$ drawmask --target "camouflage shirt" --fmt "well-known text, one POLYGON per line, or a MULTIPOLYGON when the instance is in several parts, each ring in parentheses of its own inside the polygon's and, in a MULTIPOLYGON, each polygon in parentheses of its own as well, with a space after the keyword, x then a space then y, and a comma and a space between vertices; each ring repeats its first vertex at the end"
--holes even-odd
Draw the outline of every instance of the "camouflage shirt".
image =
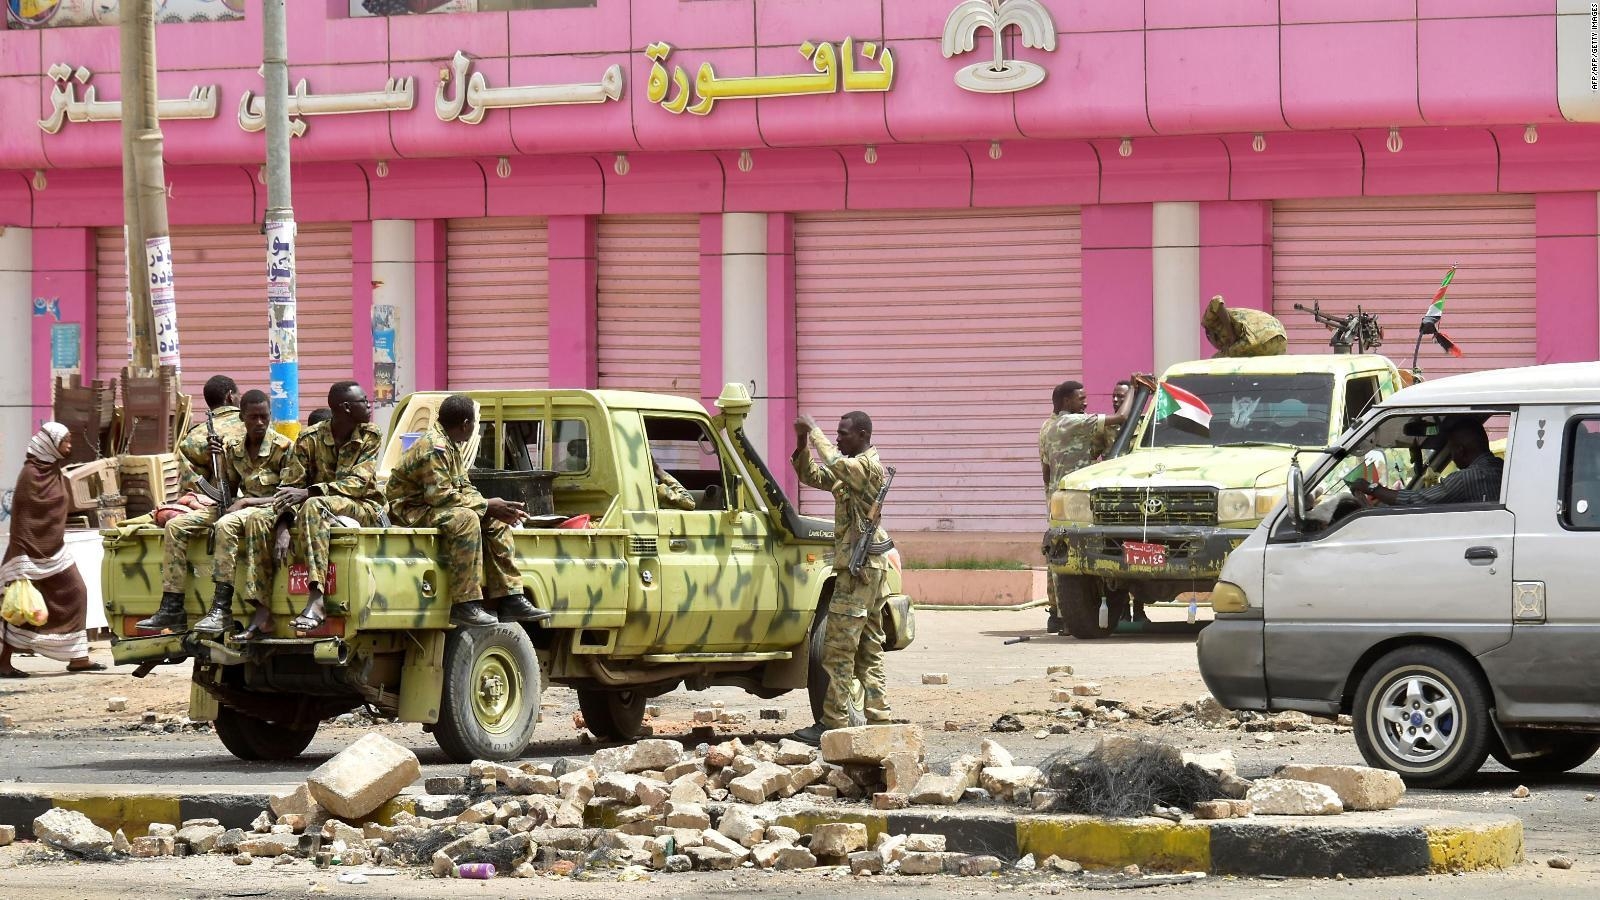
POLYGON ((655 488, 656 497, 659 508, 673 508, 681 510, 696 510, 696 503, 692 494, 675 478, 664 470, 660 470, 660 475, 656 481, 655 488))
MULTIPOLYGON (((835 499, 835 570, 847 570, 860 525, 869 521, 870 508, 883 484, 885 473, 876 449, 871 446, 855 457, 843 456, 820 429, 813 428, 808 439, 822 463, 815 461, 806 445, 797 448, 792 460, 800 481, 808 486, 831 492, 835 499)), ((889 568, 885 556, 868 554, 864 568, 880 569, 889 568)), ((885 542, 889 537, 880 526, 873 536, 873 542, 885 542)))
MULTIPOLYGON (((203 477, 214 485, 216 481, 208 449, 210 432, 207 419, 203 418, 190 426, 178 443, 180 478, 180 491, 185 492, 198 491, 198 478, 203 477)), ((211 411, 217 435, 222 438, 225 447, 229 442, 244 439, 245 430, 238 407, 222 406, 211 411)))
POLYGON ((398 522, 414 523, 425 520, 430 511, 450 508, 467 508, 481 516, 487 511, 487 501, 468 479, 464 448, 451 440, 436 423, 407 449, 391 472, 385 490, 391 518, 398 522))
POLYGON ((1286 353, 1286 334, 1281 322, 1269 313, 1251 309, 1231 309, 1226 312, 1233 324, 1233 330, 1236 338, 1232 344, 1219 350, 1215 357, 1233 358, 1279 355, 1286 353))
POLYGON ((1113 429, 1107 426, 1105 415, 1063 412, 1053 416, 1041 426, 1038 440, 1047 497, 1064 476, 1091 463, 1107 449, 1113 437, 1113 429))
POLYGON ((268 429, 258 450, 253 456, 249 451, 244 438, 226 443, 223 459, 223 466, 235 498, 265 498, 275 494, 280 484, 282 474, 294 446, 292 441, 277 431, 268 429))
POLYGON ((382 505, 383 497, 376 484, 376 471, 382 438, 380 432, 370 424, 359 425, 344 444, 337 443, 332 433, 332 422, 328 420, 310 428, 300 434, 281 479, 282 486, 308 489, 313 496, 340 496, 356 501, 382 505))

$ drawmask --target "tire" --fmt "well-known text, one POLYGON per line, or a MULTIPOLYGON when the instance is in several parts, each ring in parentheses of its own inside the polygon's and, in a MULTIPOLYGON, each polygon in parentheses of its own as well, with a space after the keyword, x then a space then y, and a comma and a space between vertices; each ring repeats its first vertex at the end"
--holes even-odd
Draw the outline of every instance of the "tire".
POLYGON ((1360 751, 1369 765, 1398 772, 1410 787, 1447 788, 1476 773, 1489 754, 1492 738, 1487 687, 1479 672, 1457 654, 1431 645, 1400 648, 1381 657, 1363 676, 1355 694, 1354 733, 1360 751))
POLYGON ((577 693, 580 707, 586 726, 597 738, 610 741, 634 741, 643 734, 643 720, 648 698, 642 691, 587 689, 578 689, 577 693))
MULTIPOLYGON (((822 722, 822 713, 825 696, 831 679, 822 664, 826 613, 818 616, 809 637, 808 682, 807 687, 813 721, 818 723, 822 722)), ((866 724, 864 709, 864 690, 859 681, 852 678, 851 700, 848 725, 854 727, 866 724)))
POLYGON ((446 638, 444 661, 444 676, 439 719, 433 731, 436 742, 453 761, 465 763, 477 760, 503 761, 518 758, 531 742, 539 714, 542 677, 534 647, 525 629, 514 622, 485 627, 456 628, 446 638))
POLYGON ((1591 759, 1600 748, 1600 735, 1576 734, 1552 734, 1547 747, 1536 756, 1513 760, 1497 740, 1491 750, 1492 757, 1502 765, 1515 772, 1531 774, 1560 774, 1579 767, 1591 759))
POLYGON ((281 723, 271 723, 224 705, 219 707, 213 726, 222 744, 238 759, 249 761, 282 761, 296 758, 309 746, 317 731, 316 724, 307 729, 295 729, 281 723))
POLYGON ((1099 610, 1101 594, 1099 581, 1091 576, 1058 575, 1056 579, 1056 595, 1059 608, 1058 613, 1067 633, 1076 638, 1085 640, 1105 638, 1114 633, 1119 623, 1129 617, 1129 598, 1125 592, 1107 592, 1105 598, 1108 609, 1107 625, 1103 629, 1099 624, 1099 610))

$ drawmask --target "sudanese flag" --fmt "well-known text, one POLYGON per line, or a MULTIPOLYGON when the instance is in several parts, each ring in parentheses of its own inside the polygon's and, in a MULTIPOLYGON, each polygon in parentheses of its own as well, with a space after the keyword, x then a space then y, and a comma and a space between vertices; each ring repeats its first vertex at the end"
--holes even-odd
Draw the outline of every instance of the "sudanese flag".
POLYGON ((1157 423, 1165 423, 1191 434, 1208 437, 1210 433, 1211 410, 1201 398, 1169 382, 1163 382, 1158 389, 1153 419, 1157 423))

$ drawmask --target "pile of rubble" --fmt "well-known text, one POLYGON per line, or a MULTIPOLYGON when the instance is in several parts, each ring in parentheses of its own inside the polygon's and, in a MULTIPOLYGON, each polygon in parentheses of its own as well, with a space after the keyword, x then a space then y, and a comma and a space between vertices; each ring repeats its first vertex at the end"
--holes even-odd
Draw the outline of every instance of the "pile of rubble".
MULTIPOLYGON (((90 858, 227 853, 243 866, 265 858, 281 864, 309 858, 319 866, 426 866, 441 878, 463 873, 462 866, 489 862, 500 875, 644 878, 653 871, 839 868, 854 873, 990 875, 1008 864, 994 857, 949 852, 941 834, 881 834, 871 846, 866 825, 843 822, 813 825, 808 833, 790 825, 816 821, 816 807, 869 799, 876 810, 988 801, 1045 810, 1056 800, 1041 769, 1019 764, 997 742, 985 740, 978 753, 961 756, 942 773, 927 770, 922 731, 916 726, 880 725, 826 732, 820 749, 788 740, 747 745, 737 739, 688 751, 676 741, 650 740, 598 751, 591 759, 515 765, 476 761, 465 776, 429 778, 407 812, 383 807, 420 775, 415 755, 378 734, 368 734, 312 773, 295 791, 274 797, 250 829, 227 829, 207 818, 152 826, 134 840, 104 831, 77 812, 55 808, 34 821, 35 836, 52 847, 90 858)), ((1193 805, 1192 814, 1203 819, 1254 814, 1331 814, 1347 809, 1383 809, 1397 804, 1404 788, 1393 773, 1356 767, 1292 766, 1254 784, 1235 775, 1231 752, 1203 756, 1185 754, 1182 761, 1216 773, 1228 796, 1193 805)), ((1081 871, 1074 862, 1052 858, 1039 865, 1029 856, 1009 864, 1019 872, 1041 867, 1057 872, 1081 871)), ((1156 808, 1152 814, 1181 819, 1184 810, 1156 808)))
POLYGON ((1352 719, 1343 714, 1335 718, 1320 717, 1293 711, 1265 714, 1246 711, 1232 711, 1225 708, 1208 693, 1193 701, 1158 711, 1147 711, 1143 717, 1154 725, 1177 724, 1214 730, 1237 730, 1254 733, 1287 733, 1298 732, 1322 734, 1346 734, 1352 731, 1352 719))

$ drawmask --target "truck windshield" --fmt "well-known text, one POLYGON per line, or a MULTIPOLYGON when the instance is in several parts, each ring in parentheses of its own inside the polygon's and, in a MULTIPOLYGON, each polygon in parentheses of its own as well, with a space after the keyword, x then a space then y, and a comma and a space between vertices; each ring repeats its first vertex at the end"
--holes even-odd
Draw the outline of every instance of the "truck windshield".
POLYGON ((1211 410, 1210 435, 1203 436, 1160 423, 1147 422, 1141 446, 1146 447, 1280 444, 1298 447, 1321 446, 1329 439, 1334 380, 1332 374, 1231 374, 1174 376, 1168 381, 1200 397, 1211 410))

